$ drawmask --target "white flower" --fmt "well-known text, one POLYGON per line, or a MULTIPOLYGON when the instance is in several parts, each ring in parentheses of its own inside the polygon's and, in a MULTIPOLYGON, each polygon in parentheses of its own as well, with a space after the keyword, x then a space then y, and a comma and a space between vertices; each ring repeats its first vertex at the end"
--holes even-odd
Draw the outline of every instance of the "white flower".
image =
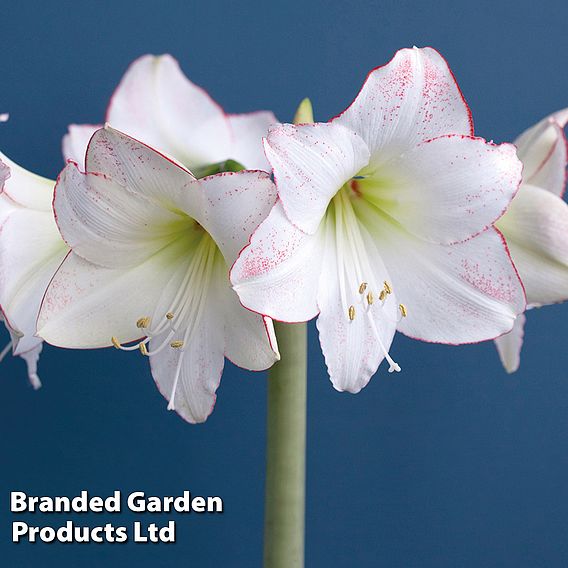
POLYGON ((197 180, 186 169, 147 146, 107 126, 91 138, 86 157, 86 174, 71 162, 63 171, 56 187, 54 208, 59 229, 72 250, 56 274, 46 293, 38 321, 38 334, 53 345, 74 348, 94 348, 115 345, 118 349, 139 350, 150 357, 152 373, 162 394, 171 402, 169 406, 190 422, 203 422, 211 412, 224 363, 224 355, 239 366, 253 370, 261 370, 271 366, 277 357, 271 321, 243 308, 229 283, 228 270, 252 232, 266 216, 275 200, 275 189, 267 173, 254 171, 220 174, 197 180))
POLYGON ((42 340, 35 336, 37 317, 42 298, 49 282, 69 250, 60 235, 54 220, 51 204, 55 182, 36 175, 24 169, 0 153, 0 172, 2 191, 0 198, 0 267, 0 303, 3 319, 11 335, 11 341, 0 354, 0 360, 12 349, 14 355, 20 355, 27 363, 29 380, 34 388, 39 388, 41 383, 37 374, 37 363, 42 347, 42 340))
MULTIPOLYGON (((566 185, 567 145, 563 129, 568 121, 568 109, 564 109, 545 118, 519 136, 515 142, 519 157, 523 163, 523 183, 505 215, 496 223, 506 238, 511 255, 525 288, 529 308, 560 302, 568 299, 568 205, 562 199, 566 185)), ((520 363, 520 353, 523 341, 525 317, 518 317, 512 332, 496 339, 496 345, 503 365, 508 372, 516 372, 520 363)))
POLYGON ((432 342, 463 343, 491 339, 511 329, 517 315, 525 309, 524 293, 500 234, 493 227, 516 192, 521 179, 521 166, 512 145, 494 145, 474 137, 470 112, 445 61, 434 49, 400 50, 389 64, 371 72, 359 95, 347 110, 327 124, 273 126, 264 146, 274 173, 279 199, 266 221, 262 223, 232 269, 232 282, 245 307, 282 321, 306 321, 317 315, 320 340, 332 382, 337 389, 356 392, 363 388, 385 357, 390 371, 401 369, 388 353, 396 328, 409 336, 432 342))
MULTIPOLYGON (((278 121, 271 111, 259 111, 243 114, 227 114, 204 90, 193 83, 183 74, 177 61, 170 55, 155 56, 145 55, 134 61, 130 66, 112 97, 107 111, 106 122, 112 126, 176 159, 199 178, 213 164, 232 159, 251 169, 268 170, 268 165, 262 147, 262 137, 266 135, 269 126, 278 121)), ((83 164, 86 146, 91 136, 101 125, 71 125, 63 143, 63 152, 67 159, 83 164)))

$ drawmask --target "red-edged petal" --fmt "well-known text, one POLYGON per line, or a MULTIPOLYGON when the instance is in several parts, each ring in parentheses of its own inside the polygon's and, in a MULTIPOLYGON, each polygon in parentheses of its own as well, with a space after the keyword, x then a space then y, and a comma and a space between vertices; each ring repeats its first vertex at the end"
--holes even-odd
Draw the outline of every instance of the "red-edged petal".
POLYGON ((516 155, 515 147, 510 144, 493 145, 480 138, 457 135, 448 135, 423 143, 383 166, 378 178, 361 181, 360 186, 364 199, 372 203, 403 225, 406 230, 429 241, 447 244, 468 239, 489 227, 503 214, 517 190, 521 181, 522 165, 516 155))
POLYGON ((287 218, 280 202, 277 202, 267 218, 252 235, 250 245, 244 249, 231 270, 231 281, 243 305, 256 312, 268 315, 277 320, 292 322, 306 321, 318 314, 317 294, 322 263, 323 234, 308 235, 292 225, 287 218))
POLYGON ((361 135, 370 149, 373 163, 379 163, 422 142, 442 135, 453 134, 473 135, 473 125, 469 109, 451 71, 442 56, 432 48, 399 50, 389 63, 372 71, 354 101, 334 122, 342 124, 361 135))
POLYGON ((341 125, 316 123, 295 126, 287 124, 277 126, 271 129, 265 143, 266 155, 273 169, 277 190, 286 214, 292 223, 308 233, 315 233, 331 199, 343 185, 368 164, 369 152, 361 137, 341 125))
POLYGON ((205 229, 213 238, 221 250, 228 265, 232 265, 240 252, 248 243, 252 233, 268 215, 276 200, 276 189, 267 172, 243 170, 239 172, 226 172, 203 178, 192 183, 179 202, 180 209, 188 211, 205 229))
POLYGON ((500 233, 492 228, 469 240, 449 245, 442 245, 428 242, 414 236, 399 225, 374 216, 361 209, 359 213, 369 231, 380 246, 380 252, 392 280, 393 288, 398 300, 407 307, 408 316, 401 320, 398 329, 409 336, 426 341, 456 344, 477 342, 494 338, 510 330, 517 315, 524 311, 526 303, 523 289, 500 233))

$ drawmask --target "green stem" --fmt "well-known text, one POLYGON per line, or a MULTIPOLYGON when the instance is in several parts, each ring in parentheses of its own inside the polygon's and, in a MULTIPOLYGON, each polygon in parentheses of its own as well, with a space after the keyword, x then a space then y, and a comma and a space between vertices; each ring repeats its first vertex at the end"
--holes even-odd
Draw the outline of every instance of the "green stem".
POLYGON ((306 323, 294 324, 275 323, 281 356, 281 360, 269 370, 268 387, 267 454, 264 560, 264 568, 302 568, 304 564, 305 471, 306 437, 307 333, 306 323))

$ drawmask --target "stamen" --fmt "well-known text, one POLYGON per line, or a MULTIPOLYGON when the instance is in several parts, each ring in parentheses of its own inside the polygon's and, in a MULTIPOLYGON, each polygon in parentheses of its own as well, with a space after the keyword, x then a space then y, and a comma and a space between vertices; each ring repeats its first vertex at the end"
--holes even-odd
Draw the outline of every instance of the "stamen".
POLYGON ((334 209, 335 209, 335 240, 338 245, 337 248, 337 256, 338 254, 337 264, 340 295, 343 309, 349 310, 347 302, 344 266, 343 248, 342 245, 344 236, 343 233, 343 222, 339 205, 337 203, 334 209))
POLYGON ((116 349, 122 349, 122 345, 121 344, 115 336, 111 336, 111 341, 113 345, 116 349))
POLYGON ((145 353, 149 356, 152 356, 162 351, 167 347, 170 345, 170 341, 173 337, 176 331, 177 330, 174 329, 170 330, 165 339, 154 349, 145 353))
POLYGON ((150 325, 150 317, 145 317, 139 318, 135 325, 140 329, 145 329, 149 327, 150 325))
MULTIPOLYGON (((356 314, 355 306, 360 302, 363 312, 363 317, 367 316, 381 352, 390 365, 389 372, 398 372, 402 369, 392 358, 386 349, 378 330, 372 313, 372 307, 375 302, 375 297, 372 291, 376 285, 374 278, 375 271, 372 267, 367 254, 364 233, 351 199, 351 194, 343 189, 333 198, 335 218, 334 228, 337 247, 337 262, 340 294, 343 307, 347 312, 350 321, 354 321, 356 314), (356 285, 360 296, 353 304, 349 304, 345 292, 345 283, 346 279, 350 285, 356 285), (370 278, 368 282, 364 280, 363 273, 370 278), (343 251, 344 247, 348 254, 344 255, 343 251)), ((377 308, 382 310, 388 300, 388 296, 393 293, 393 288, 388 281, 384 280, 382 289, 377 289, 377 296, 381 303, 377 308)), ((393 319, 387 314, 382 315, 388 320, 393 319)))
POLYGON ((168 320, 172 320, 175 317, 173 313, 171 312, 167 312, 165 316, 168 320))
POLYGON ((400 314, 401 312, 402 317, 407 317, 407 309, 405 305, 401 303, 400 305, 399 303, 400 314))
POLYGON ((139 349, 142 355, 144 356, 148 356, 148 351, 145 343, 140 343, 139 345, 139 349))
POLYGON ((175 349, 180 349, 184 346, 184 342, 180 340, 175 340, 170 343, 170 346, 175 349))

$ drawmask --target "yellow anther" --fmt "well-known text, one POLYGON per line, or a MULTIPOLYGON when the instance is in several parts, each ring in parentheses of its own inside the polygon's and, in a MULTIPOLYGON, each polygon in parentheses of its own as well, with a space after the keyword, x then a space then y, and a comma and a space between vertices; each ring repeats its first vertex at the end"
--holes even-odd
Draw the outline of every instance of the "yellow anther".
POLYGON ((355 319, 356 311, 355 312, 355 307, 352 305, 351 305, 348 310, 349 319, 352 321, 355 319))
POLYGON ((175 340, 170 343, 170 346, 175 349, 179 349, 183 347, 184 346, 184 342, 180 340, 175 340))
POLYGON ((392 289, 390 284, 389 282, 385 280, 384 283, 384 292, 385 290, 386 294, 390 294, 392 293, 392 289))
POLYGON ((403 317, 407 317, 407 309, 405 305, 404 304, 400 304, 399 306, 400 312, 402 316, 403 317))
POLYGON ((363 294, 367 288, 367 284, 368 283, 364 282, 360 284, 359 289, 359 294, 363 294))
POLYGON ((140 329, 145 329, 149 327, 150 323, 150 318, 148 317, 141 317, 136 323, 137 327, 140 329))
POLYGON ((171 312, 167 312, 165 317, 167 318, 165 319, 172 320, 174 318, 174 314, 171 312))
POLYGON ((374 302, 374 296, 372 292, 368 292, 367 297, 366 297, 368 305, 372 305, 374 302))
POLYGON ((381 290, 380 294, 379 295, 379 299, 380 301, 384 301, 386 297, 387 293, 386 294, 385 290, 381 290))
POLYGON ((113 346, 117 349, 121 349, 122 345, 121 344, 115 336, 112 336, 111 339, 113 346))
POLYGON ((145 343, 140 343, 139 348, 140 351, 143 356, 148 356, 148 352, 145 343))

